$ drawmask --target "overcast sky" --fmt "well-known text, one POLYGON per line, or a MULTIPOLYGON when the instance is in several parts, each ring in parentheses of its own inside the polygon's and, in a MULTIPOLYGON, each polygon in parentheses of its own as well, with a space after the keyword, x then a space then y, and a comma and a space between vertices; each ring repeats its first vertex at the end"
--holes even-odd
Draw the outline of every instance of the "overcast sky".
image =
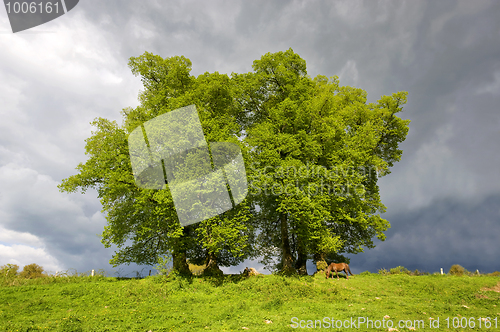
MULTIPOLYGON (((133 76, 127 66, 128 58, 150 52, 166 57, 183 55, 193 62, 192 76, 206 72, 239 73, 251 71, 252 62, 268 52, 284 51, 291 48, 306 61, 309 75, 339 76, 341 84, 366 89, 370 103, 398 91, 408 91, 408 102, 400 116, 411 121, 408 137, 401 147, 404 152, 401 162, 395 164, 390 174, 380 180, 382 202, 388 207, 384 216, 392 225, 385 242, 376 241, 376 248, 350 257, 353 273, 399 266, 433 272, 459 263, 469 270, 488 272, 500 270, 500 150, 497 145, 500 141, 500 2, 494 1, 153 1, 81 0, 77 6, 65 15, 43 25, 13 35, 4 6, 0 7, 0 265, 11 263, 22 266, 34 262, 53 272, 74 268, 81 272, 96 269, 119 271, 108 264, 113 249, 105 249, 99 238, 105 224, 96 192, 88 191, 85 195, 60 193, 56 186, 65 178, 76 173, 75 167, 86 160, 83 141, 91 135, 90 123, 96 116, 121 121, 120 109, 138 106, 137 95, 142 86, 139 78, 133 76)), ((224 271, 236 273, 249 265, 262 269, 258 263, 247 263, 224 271)), ((133 266, 123 271, 139 270, 133 266)))

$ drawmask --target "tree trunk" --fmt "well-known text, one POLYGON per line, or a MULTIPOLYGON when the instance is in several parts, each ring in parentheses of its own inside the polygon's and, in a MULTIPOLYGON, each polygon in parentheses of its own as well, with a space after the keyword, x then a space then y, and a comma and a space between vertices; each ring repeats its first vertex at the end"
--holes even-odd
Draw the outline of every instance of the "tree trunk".
POLYGON ((313 257, 316 265, 317 270, 316 273, 321 272, 323 272, 328 266, 328 262, 327 264, 325 254, 321 252, 322 253, 315 253, 313 257))
POLYGON ((181 274, 183 274, 190 275, 191 273, 187 260, 186 251, 184 250, 174 250, 172 254, 173 258, 173 270, 181 274))
POLYGON ((298 250, 297 260, 295 266, 299 275, 308 275, 306 263, 307 263, 307 254, 306 250, 302 244, 302 242, 299 235, 298 237, 297 235, 297 252, 298 250))
POLYGON ((187 227, 183 227, 182 234, 180 237, 175 240, 175 244, 172 252, 173 264, 173 270, 182 275, 190 275, 192 274, 190 270, 187 262, 186 245, 186 241, 188 237, 190 229, 188 225, 187 227))
POLYGON ((218 266, 215 254, 211 253, 208 253, 207 256, 206 264, 206 268, 204 269, 203 274, 208 275, 223 275, 223 271, 218 266))
POLYGON ((288 224, 286 214, 282 213, 280 217, 281 219, 281 227, 282 249, 282 272, 285 274, 292 274, 296 272, 293 266, 293 259, 290 246, 288 230, 288 224))

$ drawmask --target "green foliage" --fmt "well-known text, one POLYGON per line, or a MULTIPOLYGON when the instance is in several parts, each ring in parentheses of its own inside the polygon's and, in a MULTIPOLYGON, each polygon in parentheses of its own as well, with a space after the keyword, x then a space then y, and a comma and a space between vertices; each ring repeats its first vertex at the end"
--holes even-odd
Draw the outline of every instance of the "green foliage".
POLYGON ((172 272, 172 259, 170 255, 166 255, 164 256, 160 256, 159 255, 157 265, 156 263, 155 268, 159 273, 160 275, 167 276, 172 272))
POLYGON ((398 267, 390 269, 389 275, 390 274, 408 274, 408 276, 411 272, 407 269, 402 266, 398 266, 398 267))
POLYGON ((452 265, 448 273, 451 275, 459 276, 463 276, 466 272, 466 270, 461 266, 457 264, 453 265, 452 265))
POLYGON ((13 278, 17 276, 18 274, 19 266, 14 264, 7 264, 5 265, 0 267, 0 275, 9 279, 9 278, 13 278))
POLYGON ((291 317, 313 321, 319 317, 329 317, 335 312, 335 318, 343 321, 363 314, 381 318, 388 314, 396 326, 399 320, 422 320, 427 324, 421 330, 428 330, 429 318, 466 316, 475 317, 492 317, 492 309, 500 299, 500 294, 493 289, 498 283, 498 277, 461 278, 426 276, 414 277, 402 274, 385 277, 364 272, 348 280, 327 280, 323 277, 304 276, 289 278, 273 275, 267 275, 249 278, 238 275, 228 275, 220 278, 206 277, 172 277, 157 276, 141 279, 70 277, 22 279, 26 283, 21 286, 0 286, 0 331, 31 331, 36 330, 59 331, 207 331, 238 331, 245 327, 257 331, 273 331, 290 330, 291 317))
POLYGON ((328 265, 326 261, 320 261, 316 262, 316 265, 317 271, 322 271, 327 270, 325 269, 329 266, 328 265))
MULTIPOLYGON (((378 270, 378 274, 381 275, 399 275, 399 274, 415 276, 422 276, 426 275, 427 276, 432 275, 428 272, 424 272, 417 269, 413 272, 409 270, 402 266, 400 266, 393 268, 389 269, 389 271, 384 268, 378 270)), ((440 273, 438 273, 434 275, 438 275, 440 273)))
POLYGON ((212 268, 204 268, 202 272, 201 273, 202 276, 219 278, 223 278, 224 273, 223 272, 223 271, 218 268, 214 267, 212 268))
POLYGON ((500 275, 500 271, 496 271, 487 275, 490 276, 494 276, 499 277, 500 275))
POLYGON ((134 262, 140 264, 156 264, 159 256, 169 253, 173 255, 173 268, 183 272, 188 272, 186 257, 200 263, 210 255, 215 257, 220 266, 229 266, 238 264, 253 253, 252 243, 253 231, 252 224, 248 222, 251 214, 246 201, 240 203, 238 207, 224 214, 187 227, 180 226, 168 186, 163 190, 139 189, 135 184, 128 152, 128 135, 143 123, 169 111, 192 104, 196 105, 207 141, 219 141, 240 144, 238 137, 242 129, 237 125, 236 102, 234 96, 234 88, 227 75, 206 73, 196 78, 190 75, 191 63, 185 56, 165 58, 146 52, 142 56, 130 58, 129 66, 133 74, 141 77, 144 87, 139 97, 140 106, 123 110, 123 125, 99 117, 92 124, 96 129, 86 141, 86 154, 90 155, 86 163, 77 165, 78 174, 63 180, 59 188, 66 192, 85 191, 89 188, 95 188, 98 192, 107 220, 102 236, 102 242, 106 248, 116 244, 118 248, 110 262, 115 266, 134 262))
MULTIPOLYGON (((267 267, 282 270, 285 274, 304 273, 307 259, 347 261, 342 254, 357 253, 374 246, 373 238, 385 239, 384 233, 391 225, 379 215, 387 210, 381 201, 377 180, 386 175, 403 154, 398 145, 406 139, 409 121, 397 117, 407 99, 407 92, 398 92, 388 96, 381 96, 377 103, 368 103, 365 90, 340 85, 338 77, 308 77, 305 60, 290 49, 284 52, 268 53, 253 62, 253 72, 238 74, 205 73, 196 77, 191 75, 191 61, 183 56, 166 58, 146 52, 141 56, 129 58, 129 66, 133 74, 141 78, 144 88, 139 96, 140 106, 123 109, 123 124, 97 117, 91 124, 96 128, 86 142, 87 161, 76 166, 78 173, 63 180, 59 188, 64 192, 86 191, 89 187, 97 190, 107 221, 101 240, 105 247, 118 247, 110 262, 115 266, 128 263, 155 264, 167 253, 172 254, 173 270, 188 273, 187 258, 192 264, 209 266, 208 270, 219 271, 218 266, 234 266, 249 258, 259 256, 267 267), (238 145, 243 153, 249 185, 249 195, 236 208, 196 224, 181 228, 168 184, 164 190, 141 189, 136 186, 128 152, 128 135, 139 126, 158 116, 188 105, 196 105, 207 142, 230 142, 238 145)), ((191 177, 201 171, 201 166, 192 170, 191 177)), ((195 158, 195 152, 189 152, 189 158, 195 158)))
POLYGON ((290 49, 286 52, 268 53, 253 63, 254 73, 232 76, 240 83, 242 92, 241 103, 246 111, 247 121, 243 124, 248 136, 244 140, 250 147, 250 162, 249 179, 253 202, 260 208, 257 218, 259 228, 263 230, 258 237, 259 247, 264 257, 263 263, 269 265, 278 257, 281 261, 281 269, 290 268, 290 262, 295 262, 295 268, 304 263, 306 259, 318 254, 324 256, 341 253, 357 253, 374 246, 372 238, 376 237, 383 240, 389 223, 378 215, 386 210, 380 199, 377 177, 390 174, 389 168, 401 158, 402 151, 397 148, 407 135, 409 121, 398 118, 395 114, 401 111, 406 99, 407 92, 399 92, 389 96, 384 96, 375 104, 366 104, 366 91, 350 87, 340 86, 338 77, 327 78, 321 75, 312 80, 307 74, 305 61, 290 49), (279 253, 269 248, 281 248, 279 253))
POLYGON ((30 279, 40 278, 47 277, 47 275, 43 273, 43 267, 40 266, 34 263, 27 265, 25 265, 23 269, 20 273, 19 275, 21 278, 30 279))
POLYGON ((71 315, 66 319, 65 319, 61 325, 61 331, 68 332, 79 332, 83 331, 82 326, 82 320, 81 320, 75 315, 71 315))

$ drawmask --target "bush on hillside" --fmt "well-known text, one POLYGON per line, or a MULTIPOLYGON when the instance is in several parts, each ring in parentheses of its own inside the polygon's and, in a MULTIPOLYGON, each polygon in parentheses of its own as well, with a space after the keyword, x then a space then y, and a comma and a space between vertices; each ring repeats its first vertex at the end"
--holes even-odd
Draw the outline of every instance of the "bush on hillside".
POLYGON ((172 272, 172 257, 168 255, 164 255, 166 256, 161 256, 157 258, 157 263, 154 267, 158 272, 160 275, 165 276, 169 276, 172 272))
POLYGON ((398 266, 398 267, 390 269, 390 274, 410 274, 410 271, 402 266, 398 266))
POLYGON ((43 273, 43 267, 38 265, 34 263, 24 266, 23 271, 19 274, 21 278, 30 279, 40 278, 43 277, 48 277, 46 276, 48 275, 43 273))
POLYGON ((8 265, 1 266, 0 269, 0 275, 9 278, 16 277, 18 274, 19 266, 14 264, 6 264, 8 265))
POLYGON ((452 266, 451 267, 448 273, 451 275, 459 276, 463 276, 467 271, 461 266, 457 264, 456 264, 452 266))

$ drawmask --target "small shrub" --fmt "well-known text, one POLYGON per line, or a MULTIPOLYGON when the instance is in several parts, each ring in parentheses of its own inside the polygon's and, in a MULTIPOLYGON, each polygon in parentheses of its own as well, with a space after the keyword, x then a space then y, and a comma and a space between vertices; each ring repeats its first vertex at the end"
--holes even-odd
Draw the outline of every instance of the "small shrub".
POLYGON ((389 273, 384 267, 383 269, 379 269, 378 272, 380 275, 388 275, 389 273))
POLYGON ((38 278, 47 277, 47 275, 43 273, 43 267, 38 265, 34 263, 24 266, 23 271, 18 275, 22 278, 27 279, 34 279, 38 278))
POLYGON ((158 257, 157 264, 153 267, 158 271, 160 275, 166 276, 170 275, 172 271, 172 267, 171 263, 172 261, 172 257, 168 255, 164 255, 166 256, 158 257))
POLYGON ((459 276, 463 276, 467 271, 461 266, 457 264, 456 264, 452 266, 451 267, 448 273, 451 275, 459 276))
POLYGON ((496 277, 500 276, 500 271, 496 271, 487 275, 490 276, 496 276, 496 277))
POLYGON ((328 266, 327 262, 323 260, 321 261, 316 262, 316 265, 317 271, 322 271, 326 270, 326 269, 328 266))
POLYGON ((390 269, 390 274, 410 274, 410 271, 402 266, 398 266, 398 267, 390 269))
POLYGON ((372 273, 369 271, 365 271, 363 272, 362 272, 358 275, 365 276, 370 276, 375 274, 373 273, 372 273))
POLYGON ((19 266, 14 264, 6 264, 8 265, 1 266, 0 269, 0 275, 8 278, 12 278, 17 276, 18 274, 19 266))

